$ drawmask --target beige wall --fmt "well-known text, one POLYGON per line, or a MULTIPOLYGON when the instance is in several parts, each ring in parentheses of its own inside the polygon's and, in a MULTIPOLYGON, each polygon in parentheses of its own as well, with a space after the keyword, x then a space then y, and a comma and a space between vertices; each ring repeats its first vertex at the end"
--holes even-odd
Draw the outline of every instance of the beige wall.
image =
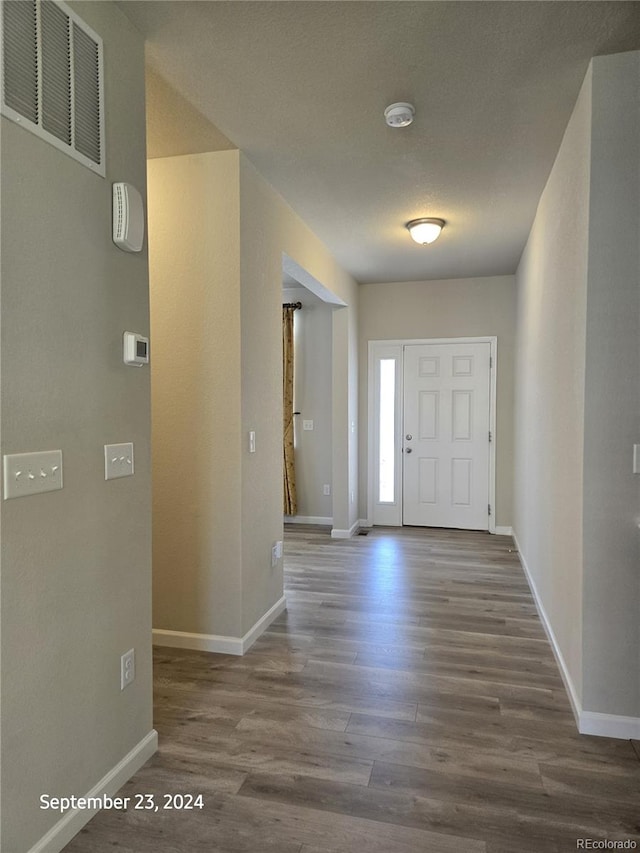
POLYGON ((373 340, 418 339, 483 336, 498 336, 496 507, 496 525, 512 526, 513 415, 515 334, 515 282, 512 276, 503 277, 365 285, 360 287, 360 413, 363 426, 360 432, 360 511, 362 519, 367 517, 367 393, 368 341, 373 340))
POLYGON ((584 673, 583 706, 590 711, 640 717, 640 475, 632 473, 632 446, 640 440, 640 51, 593 59, 590 210, 586 337, 584 464, 584 673))
MULTIPOLYGON (((241 279, 242 285, 242 435, 255 428, 260 450, 242 467, 243 565, 243 627, 246 632, 282 592, 281 566, 275 574, 269 569, 271 542, 282 537, 282 432, 281 301, 283 252, 350 307, 335 310, 334 315, 344 315, 346 322, 338 335, 347 351, 354 332, 354 304, 357 298, 355 282, 341 270, 323 245, 266 181, 258 173, 247 158, 241 155, 240 186, 241 279)), ((353 350, 338 368, 338 382, 334 374, 332 407, 338 430, 333 435, 334 454, 344 461, 336 487, 345 505, 341 514, 334 511, 334 526, 343 528, 349 525, 349 489, 356 489, 354 468, 357 447, 348 429, 350 406, 357 396, 357 367, 353 350)))
MULTIPOLYGON (((282 537, 282 451, 281 306, 283 252, 346 302, 355 299, 356 284, 339 269, 322 244, 262 178, 243 155, 231 150, 149 161, 150 264, 153 347, 154 544, 154 628, 240 638, 283 596, 282 564, 271 568, 271 546, 282 537), (248 431, 256 432, 256 453, 248 452, 248 431)), ((341 412, 339 441, 346 463, 341 486, 345 494, 352 483, 347 473, 356 449, 346 426, 350 402, 356 395, 353 364, 346 359, 338 375, 351 376, 351 384, 333 383, 333 408, 341 412)))
POLYGON ((169 84, 153 68, 146 66, 146 109, 147 155, 149 159, 235 149, 235 145, 225 136, 189 102, 169 84))
POLYGON ((152 348, 153 524, 153 576, 154 628, 241 637, 240 574, 241 558, 240 491, 241 441, 240 421, 241 405, 239 233, 239 153, 234 151, 151 160, 148 164, 152 348))
POLYGON ((591 77, 588 73, 537 210, 536 218, 518 269, 518 341, 516 393, 516 506, 514 527, 521 553, 530 571, 579 698, 582 690, 582 531, 584 379, 590 158, 591 77))
POLYGON ((127 368, 122 361, 122 334, 125 329, 148 332, 148 276, 146 250, 138 255, 122 253, 111 241, 111 181, 129 180, 145 195, 144 57, 142 40, 121 12, 111 3, 73 3, 73 8, 104 38, 107 111, 106 180, 13 123, 2 118, 2 429, 2 454, 58 448, 63 450, 64 488, 60 491, 2 502, 2 522, 2 849, 10 853, 28 851, 61 816, 38 808, 40 793, 84 795, 152 730, 151 681, 150 423, 149 370, 127 368), (135 477, 104 482, 104 443, 134 441, 135 477), (120 655, 133 646, 136 652, 136 681, 122 693, 120 689, 120 655))

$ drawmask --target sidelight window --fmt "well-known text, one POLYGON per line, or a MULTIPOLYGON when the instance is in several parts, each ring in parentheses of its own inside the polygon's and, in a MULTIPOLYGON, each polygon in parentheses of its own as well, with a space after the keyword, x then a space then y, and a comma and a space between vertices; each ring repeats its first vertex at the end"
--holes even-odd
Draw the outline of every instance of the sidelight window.
POLYGON ((380 373, 379 378, 380 384, 379 413, 379 457, 378 461, 379 469, 379 491, 378 500, 382 503, 393 503, 395 499, 395 446, 396 442, 395 427, 396 414, 395 409, 395 391, 396 359, 380 359, 380 373))

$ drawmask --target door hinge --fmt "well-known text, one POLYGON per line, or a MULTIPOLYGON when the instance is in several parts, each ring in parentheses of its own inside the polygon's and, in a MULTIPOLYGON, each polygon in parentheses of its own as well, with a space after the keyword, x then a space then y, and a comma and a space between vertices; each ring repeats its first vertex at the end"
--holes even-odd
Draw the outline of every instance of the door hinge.
POLYGON ((493 364, 493 360, 492 356, 490 356, 489 361, 489 367, 492 368, 493 364))
POLYGON ((488 508, 488 514, 490 517, 492 513, 491 512, 491 506, 489 503, 488 508))
POLYGON ((489 443, 493 442, 492 441, 492 433, 493 432, 489 431, 488 436, 489 443))

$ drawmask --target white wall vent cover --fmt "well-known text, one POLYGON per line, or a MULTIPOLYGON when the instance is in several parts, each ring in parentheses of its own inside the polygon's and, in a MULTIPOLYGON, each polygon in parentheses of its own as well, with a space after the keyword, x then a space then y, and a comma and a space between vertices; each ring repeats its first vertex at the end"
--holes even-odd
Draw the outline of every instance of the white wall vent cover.
POLYGON ((105 177, 103 71, 103 40, 94 32, 65 4, 56 0, 13 0, 2 4, 2 114, 44 139, 99 174, 105 177))

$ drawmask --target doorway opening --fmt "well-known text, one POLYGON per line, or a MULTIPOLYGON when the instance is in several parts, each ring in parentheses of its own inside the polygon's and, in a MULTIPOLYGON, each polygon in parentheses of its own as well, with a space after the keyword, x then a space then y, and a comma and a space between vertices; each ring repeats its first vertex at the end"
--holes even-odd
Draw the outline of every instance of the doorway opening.
POLYGON ((296 514, 284 515, 285 523, 324 526, 330 534, 334 521, 333 502, 333 454, 333 322, 335 309, 344 306, 330 291, 287 256, 283 254, 282 293, 283 304, 293 303, 301 307, 293 313, 293 407, 294 471, 296 499, 296 514))

